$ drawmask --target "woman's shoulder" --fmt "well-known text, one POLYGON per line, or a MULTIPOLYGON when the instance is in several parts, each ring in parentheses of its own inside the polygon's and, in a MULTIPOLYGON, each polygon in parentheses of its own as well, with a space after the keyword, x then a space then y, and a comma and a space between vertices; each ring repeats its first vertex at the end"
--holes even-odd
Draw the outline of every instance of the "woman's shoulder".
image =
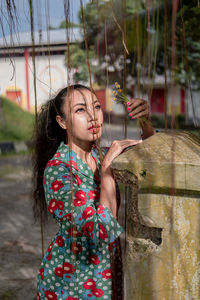
POLYGON ((66 163, 70 162, 70 159, 67 146, 63 143, 65 142, 61 142, 52 158, 51 157, 47 163, 45 170, 52 166, 56 167, 61 165, 65 167, 66 167, 69 165, 66 163))

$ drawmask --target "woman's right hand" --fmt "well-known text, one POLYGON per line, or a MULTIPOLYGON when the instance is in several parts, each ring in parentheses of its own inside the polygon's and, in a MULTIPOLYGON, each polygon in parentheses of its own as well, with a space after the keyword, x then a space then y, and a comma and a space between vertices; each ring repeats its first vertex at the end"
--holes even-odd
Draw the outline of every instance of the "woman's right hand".
POLYGON ((123 140, 117 140, 113 141, 110 147, 103 160, 102 165, 102 171, 107 171, 110 166, 110 165, 113 160, 114 159, 123 152, 123 150, 127 148, 127 147, 134 146, 142 142, 142 140, 138 140, 127 139, 123 140))

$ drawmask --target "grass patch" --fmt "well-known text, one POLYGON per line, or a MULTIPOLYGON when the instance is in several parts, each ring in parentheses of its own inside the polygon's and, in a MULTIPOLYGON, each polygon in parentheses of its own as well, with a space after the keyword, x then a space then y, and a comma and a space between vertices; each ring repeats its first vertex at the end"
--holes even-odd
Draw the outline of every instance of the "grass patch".
POLYGON ((15 157, 21 155, 25 156, 23 155, 27 156, 32 154, 31 150, 27 149, 29 150, 24 150, 16 152, 17 151, 13 151, 2 153, 0 154, 0 158, 8 157, 12 157, 10 158, 15 157))
POLYGON ((3 112, 6 120, 6 124, 4 128, 3 125, 1 121, 0 122, 0 141, 21 141, 21 140, 25 141, 30 140, 32 135, 33 129, 34 119, 34 115, 21 109, 20 107, 11 101, 7 99, 2 97, 1 100, 2 100, 2 104, 3 112))

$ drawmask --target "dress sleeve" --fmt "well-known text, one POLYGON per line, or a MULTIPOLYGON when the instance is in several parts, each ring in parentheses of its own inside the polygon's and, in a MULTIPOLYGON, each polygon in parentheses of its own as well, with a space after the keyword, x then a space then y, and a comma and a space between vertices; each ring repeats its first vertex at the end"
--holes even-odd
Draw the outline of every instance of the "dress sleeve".
POLYGON ((61 162, 59 164, 47 166, 44 173, 44 183, 45 197, 47 202, 48 210, 59 223, 68 222, 76 228, 78 234, 84 235, 92 239, 93 243, 97 244, 100 243, 112 243, 124 231, 112 214, 110 210, 103 205, 98 205, 96 208, 93 202, 88 197, 89 190, 81 188, 81 180, 77 174, 70 173, 70 168, 66 167, 65 163, 61 162))

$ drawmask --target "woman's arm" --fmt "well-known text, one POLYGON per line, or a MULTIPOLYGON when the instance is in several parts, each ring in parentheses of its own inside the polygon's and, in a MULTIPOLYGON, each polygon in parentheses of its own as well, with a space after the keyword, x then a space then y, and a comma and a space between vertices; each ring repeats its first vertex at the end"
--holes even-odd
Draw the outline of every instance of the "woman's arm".
POLYGON ((147 102, 143 99, 136 98, 131 100, 127 103, 128 107, 128 114, 131 119, 139 119, 139 122, 142 129, 142 133, 141 136, 143 140, 155 134, 155 131, 151 123, 149 116, 149 106, 147 102))
POLYGON ((97 246, 101 243, 111 243, 123 232, 123 228, 119 224, 113 216, 111 212, 110 206, 100 204, 96 207, 95 202, 90 197, 91 188, 90 190, 86 188, 84 183, 79 176, 79 171, 73 168, 71 174, 70 167, 65 163, 57 159, 50 161, 44 172, 44 183, 45 197, 47 202, 48 210, 57 221, 59 223, 64 224, 69 228, 66 233, 73 237, 82 235, 91 239, 93 243, 97 246))
POLYGON ((110 209, 115 219, 116 217, 117 211, 117 207, 116 188, 115 181, 111 170, 110 167, 104 168, 106 167, 102 167, 101 172, 101 185, 100 200, 100 204, 105 206, 110 209))
POLYGON ((146 119, 148 118, 139 118, 140 125, 142 129, 142 133, 141 136, 143 140, 155 134, 155 130, 152 125, 149 119, 150 118, 146 119))
POLYGON ((115 158, 120 154, 122 153, 125 148, 136 145, 137 144, 142 142, 142 140, 130 140, 126 139, 128 140, 123 140, 119 141, 119 140, 113 142, 107 153, 104 158, 101 168, 101 185, 100 200, 100 204, 106 206, 111 211, 114 218, 116 218, 117 210, 116 188, 115 182, 110 165, 114 158, 115 158))

